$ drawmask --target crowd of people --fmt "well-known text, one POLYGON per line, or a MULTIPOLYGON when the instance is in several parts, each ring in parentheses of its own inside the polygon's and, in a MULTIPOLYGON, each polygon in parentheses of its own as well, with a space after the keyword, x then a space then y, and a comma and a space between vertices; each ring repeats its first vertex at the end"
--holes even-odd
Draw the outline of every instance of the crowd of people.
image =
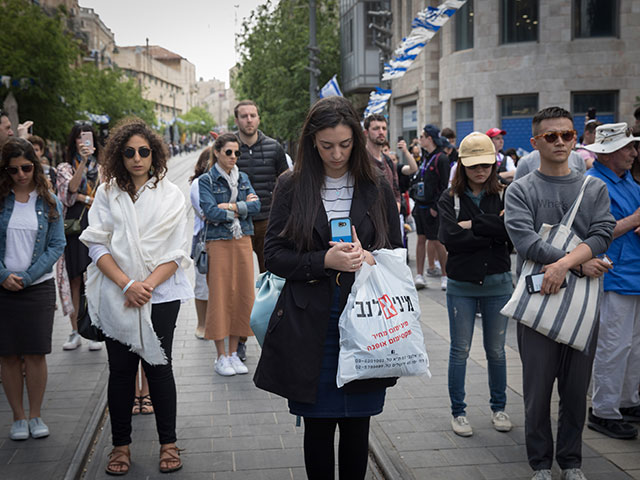
POLYGON ((340 96, 316 101, 307 114, 292 166, 280 144, 260 131, 259 105, 243 100, 234 109, 237 132, 217 134, 214 143, 201 152, 190 181, 190 200, 194 214, 194 233, 186 232, 187 203, 181 191, 166 178, 169 148, 141 119, 127 118, 114 128, 103 147, 90 125, 78 123, 70 130, 64 162, 54 167, 43 155, 47 147, 40 137, 14 133, 6 115, 0 113, 0 298, 7 321, 0 343, 1 380, 14 416, 10 439, 43 438, 50 433, 40 414, 47 380, 46 354, 50 353, 57 284, 62 313, 70 317, 71 333, 63 349, 79 348, 78 313, 85 295, 92 324, 102 332, 104 341, 89 340, 90 351, 106 346, 109 369, 108 397, 113 447, 106 466, 107 474, 125 475, 131 467, 131 415, 154 412, 160 447, 159 471, 172 472, 182 467, 176 432, 176 389, 172 366, 173 336, 181 304, 194 297, 198 319, 195 337, 214 341, 216 375, 246 375, 246 339, 253 334, 249 322, 255 297, 254 252, 260 272, 270 271, 286 280, 271 317, 254 377, 255 386, 287 398, 290 412, 304 419, 304 458, 308 478, 334 478, 334 433, 339 428, 338 469, 341 478, 365 478, 370 417, 383 411, 386 391, 397 378, 376 378, 335 386, 340 342, 338 323, 357 273, 365 262, 374 265, 373 250, 407 247, 407 233, 415 230, 416 290, 427 287, 425 276, 438 277, 446 296, 450 329, 448 377, 452 432, 465 438, 474 434, 465 405, 466 366, 476 319, 480 319, 487 362, 492 426, 501 433, 512 429, 507 411, 505 341, 508 319, 501 312, 514 293, 510 254, 517 253, 517 276, 526 260, 543 266, 539 294, 551 296, 562 292, 567 274, 605 280, 598 317, 584 352, 518 322, 517 337, 522 364, 527 456, 536 480, 550 480, 554 452, 564 480, 581 480, 583 424, 615 439, 635 438, 640 417, 640 274, 635 266, 640 258, 640 128, 588 119, 580 145, 570 112, 558 107, 543 108, 532 120, 532 153, 520 158, 513 149, 504 151, 505 131, 498 128, 468 134, 456 148, 456 133, 429 123, 411 143, 400 137, 393 153, 387 138, 387 117, 375 114, 361 122, 351 103, 340 96), (571 228, 581 243, 569 252, 553 247, 540 236, 543 226, 559 224, 575 202, 579 203, 571 228), (349 216, 352 227, 351 242, 332 242, 329 221, 349 216), (551 391, 557 379, 561 405, 555 449, 550 423, 551 391), (198 261, 194 288, 186 276, 192 257, 198 261), (29 400, 28 416, 21 397, 25 383, 29 400), (592 408, 587 411, 586 394, 593 383, 592 408))

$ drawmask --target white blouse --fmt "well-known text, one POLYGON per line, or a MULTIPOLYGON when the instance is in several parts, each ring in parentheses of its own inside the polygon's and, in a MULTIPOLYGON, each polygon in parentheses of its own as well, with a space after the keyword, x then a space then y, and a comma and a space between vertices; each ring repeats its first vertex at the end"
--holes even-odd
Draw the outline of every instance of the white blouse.
MULTIPOLYGON (((25 272, 31 265, 32 258, 38 230, 38 220, 36 210, 36 202, 39 194, 34 190, 29 195, 29 200, 25 203, 15 201, 13 211, 7 226, 6 239, 6 246, 4 262, 6 269, 13 272, 25 272)), ((38 284, 54 277, 53 270, 33 281, 32 285, 38 284)))

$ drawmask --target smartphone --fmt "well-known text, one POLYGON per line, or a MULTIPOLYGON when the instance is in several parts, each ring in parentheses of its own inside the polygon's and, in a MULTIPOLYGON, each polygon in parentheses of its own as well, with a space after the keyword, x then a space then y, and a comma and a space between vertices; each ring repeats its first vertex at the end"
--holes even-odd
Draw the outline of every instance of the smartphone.
POLYGON ((337 218, 333 219, 329 222, 330 226, 331 236, 331 241, 336 242, 352 242, 352 236, 351 219, 348 217, 341 218, 337 218))
POLYGON ((397 141, 399 142, 404 140, 404 137, 402 136, 398 136, 398 140, 397 141))
MULTIPOLYGON (((525 277, 526 285, 528 293, 532 294, 540 292, 544 276, 544 273, 539 273, 537 274, 529 275, 525 277)), ((565 288, 567 285, 566 279, 562 282, 561 288, 565 288)))
POLYGON ((80 135, 81 136, 81 140, 84 145, 92 149, 94 148, 93 133, 89 131, 82 131, 80 135))

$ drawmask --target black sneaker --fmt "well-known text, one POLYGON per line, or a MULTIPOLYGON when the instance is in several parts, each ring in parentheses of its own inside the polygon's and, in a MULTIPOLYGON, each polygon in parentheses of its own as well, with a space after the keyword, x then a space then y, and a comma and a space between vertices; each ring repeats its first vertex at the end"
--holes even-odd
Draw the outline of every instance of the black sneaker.
POLYGON ((619 410, 622 415, 624 420, 628 422, 640 422, 640 405, 631 407, 621 408, 619 410))
POLYGON ((638 433, 637 429, 632 425, 622 419, 606 419, 595 416, 590 407, 588 418, 588 428, 599 432, 612 438, 619 439, 633 439, 637 437, 638 433))
POLYGON ((244 362, 247 358, 246 351, 246 344, 241 342, 238 343, 237 351, 237 355, 240 359, 240 360, 244 362))

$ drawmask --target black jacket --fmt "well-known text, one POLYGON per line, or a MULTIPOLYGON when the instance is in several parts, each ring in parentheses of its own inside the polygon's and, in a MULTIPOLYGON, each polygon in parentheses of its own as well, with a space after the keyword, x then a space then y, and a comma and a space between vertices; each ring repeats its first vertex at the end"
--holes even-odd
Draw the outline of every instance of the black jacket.
POLYGON ((258 130, 258 139, 255 144, 250 147, 242 143, 238 135, 241 154, 237 161, 238 169, 247 174, 252 185, 261 202, 261 210, 252 220, 264 220, 268 219, 271 206, 273 191, 276 184, 277 177, 288 168, 284 151, 281 145, 274 139, 265 135, 258 130))
MULTIPOLYGON (((291 174, 281 175, 275 194, 265 240, 265 262, 268 270, 287 279, 270 320, 261 355, 254 377, 256 386, 289 399, 307 403, 315 403, 325 338, 337 271, 324 269, 324 257, 329 248, 330 232, 325 211, 321 203, 316 217, 313 236, 314 250, 298 252, 289 240, 278 236, 290 215, 292 186, 291 174)), ((376 188, 372 183, 355 188, 350 213, 350 217, 364 249, 371 250, 374 239, 374 227, 368 213, 368 207, 372 205, 377 194, 384 194, 389 230, 389 249, 402 247, 396 203, 389 184, 380 178, 380 186, 376 188)), ((363 391, 395 385, 395 378, 352 381, 344 387, 346 391, 363 391)), ((340 302, 343 309, 354 280, 354 274, 344 272, 340 274, 341 294, 340 302)))
POLYGON ((412 187, 419 182, 424 182, 424 199, 412 195, 412 197, 418 204, 432 208, 435 210, 441 194, 447 187, 449 181, 450 169, 450 161, 443 149, 439 147, 430 154, 422 148, 422 160, 417 171, 412 178, 412 187))
POLYGON ((457 280, 483 284, 485 276, 510 271, 510 252, 512 247, 504 225, 504 216, 499 214, 504 210, 504 200, 497 194, 483 196, 479 209, 466 194, 460 195, 460 209, 458 217, 455 216, 454 199, 449 193, 450 188, 443 192, 438 203, 439 216, 440 220, 439 238, 449 252, 446 267, 448 277, 457 280), (458 225, 459 221, 472 220, 472 229, 464 229, 458 225))

